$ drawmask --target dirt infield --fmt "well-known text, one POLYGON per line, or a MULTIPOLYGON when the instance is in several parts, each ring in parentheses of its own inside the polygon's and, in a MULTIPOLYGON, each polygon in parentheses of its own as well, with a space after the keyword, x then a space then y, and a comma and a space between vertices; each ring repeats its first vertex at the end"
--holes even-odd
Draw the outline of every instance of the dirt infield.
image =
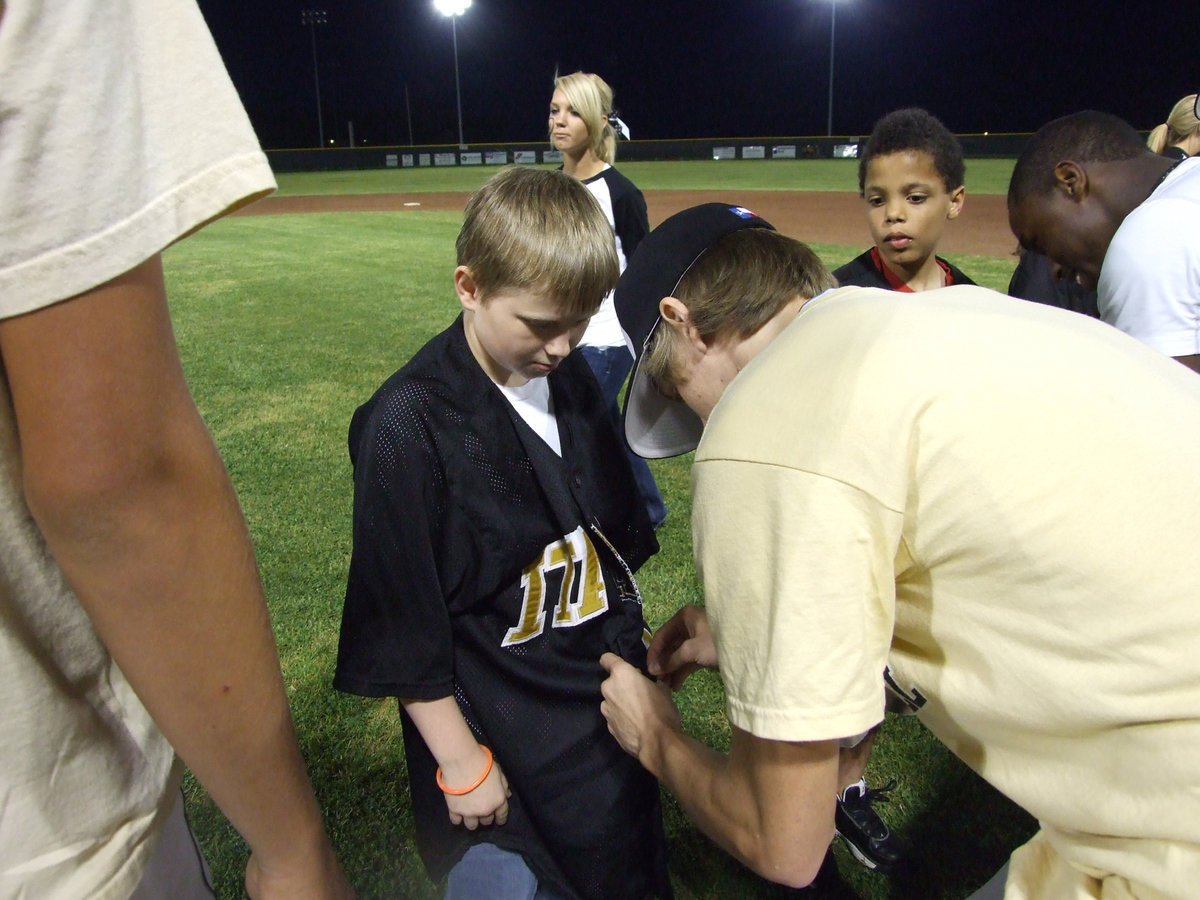
MULTIPOLYGON (((868 247, 869 240, 861 198, 849 192, 767 191, 666 191, 645 192, 652 227, 673 213, 696 204, 711 201, 737 202, 762 216, 782 232, 805 241, 868 247)), ((463 210, 467 193, 380 194, 267 198, 235 214, 252 215, 322 212, 437 210, 463 210)), ((968 254, 1003 257, 1011 255, 1017 244, 1008 227, 1005 197, 993 195, 968 195, 961 217, 947 228, 939 251, 947 255, 968 254)))

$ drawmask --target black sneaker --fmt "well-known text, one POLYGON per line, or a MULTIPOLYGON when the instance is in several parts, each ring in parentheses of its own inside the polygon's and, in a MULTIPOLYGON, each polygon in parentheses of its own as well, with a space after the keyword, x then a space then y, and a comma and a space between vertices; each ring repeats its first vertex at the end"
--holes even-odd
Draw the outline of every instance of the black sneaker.
POLYGON ((835 825, 837 834, 841 836, 858 861, 869 869, 888 872, 901 860, 903 855, 898 840, 872 807, 872 801, 887 802, 890 798, 889 794, 897 787, 894 779, 879 789, 867 789, 864 782, 848 787, 837 801, 835 813, 835 825))

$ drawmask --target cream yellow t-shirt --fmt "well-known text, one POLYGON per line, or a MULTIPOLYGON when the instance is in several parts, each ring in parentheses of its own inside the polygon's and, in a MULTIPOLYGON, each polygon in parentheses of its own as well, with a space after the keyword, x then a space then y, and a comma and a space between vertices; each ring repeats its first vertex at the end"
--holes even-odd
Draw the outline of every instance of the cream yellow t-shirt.
POLYGON ((836 738, 861 732, 883 718, 883 667, 917 703, 922 721, 965 762, 1040 820, 1043 831, 1013 859, 1009 898, 1092 897, 1100 878, 1113 896, 1193 898, 1200 880, 1200 570, 1200 376, 1098 321, 964 285, 904 297, 878 289, 842 288, 810 301, 792 324, 737 377, 715 409, 695 458, 694 539, 733 724, 763 738, 800 741, 836 738))
MULTIPOLYGON (((0 4, 0 318, 33 311, 97 286, 136 266, 200 224, 274 187, 273 177, 194 0, 7 0, 0 4)), ((7 383, 0 372, 0 710, 0 897, 124 899, 136 888, 164 816, 173 807, 180 771, 173 752, 102 645, 47 549, 25 505, 21 484, 22 461, 7 383)))

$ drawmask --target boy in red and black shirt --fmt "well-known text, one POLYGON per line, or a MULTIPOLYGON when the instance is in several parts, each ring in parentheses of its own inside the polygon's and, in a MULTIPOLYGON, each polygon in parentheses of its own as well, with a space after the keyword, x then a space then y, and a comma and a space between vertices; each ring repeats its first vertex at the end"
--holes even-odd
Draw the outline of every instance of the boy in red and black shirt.
POLYGON ((905 292, 923 291, 956 284, 975 284, 964 273, 935 253, 947 221, 958 217, 965 199, 963 155, 959 142, 938 119, 922 109, 903 109, 888 114, 876 123, 859 164, 859 192, 866 202, 867 220, 875 246, 832 273, 840 284, 877 287, 905 292))

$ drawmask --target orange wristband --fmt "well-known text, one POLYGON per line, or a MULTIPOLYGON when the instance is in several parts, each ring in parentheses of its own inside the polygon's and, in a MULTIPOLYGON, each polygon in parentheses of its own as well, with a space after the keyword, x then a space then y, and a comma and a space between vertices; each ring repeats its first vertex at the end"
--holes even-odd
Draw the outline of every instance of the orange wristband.
POLYGON ((446 786, 442 779, 442 771, 440 767, 437 768, 435 777, 437 785, 445 794, 459 796, 467 794, 478 788, 486 779, 492 770, 493 762, 493 753, 487 746, 480 744, 480 748, 484 751, 487 757, 485 768, 477 780, 467 787, 459 789, 453 789, 446 786))

